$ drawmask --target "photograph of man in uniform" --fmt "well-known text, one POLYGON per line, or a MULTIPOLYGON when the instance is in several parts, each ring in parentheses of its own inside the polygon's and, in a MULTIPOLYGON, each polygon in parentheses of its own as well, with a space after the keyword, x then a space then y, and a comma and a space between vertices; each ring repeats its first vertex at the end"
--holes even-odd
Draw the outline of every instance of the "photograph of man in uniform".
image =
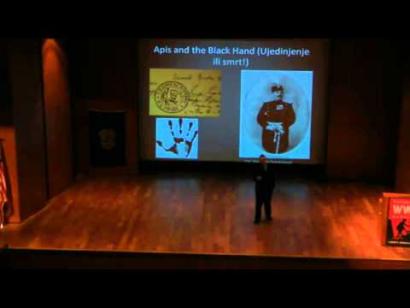
POLYGON ((271 88, 273 96, 273 100, 264 103, 259 111, 257 118, 257 122, 262 128, 262 143, 263 147, 267 152, 274 153, 282 153, 288 151, 289 143, 289 127, 294 124, 296 119, 295 112, 291 103, 283 101, 284 89, 282 85, 274 84, 271 88))
POLYGON ((241 72, 239 138, 239 157, 244 159, 257 158, 262 153, 269 159, 309 159, 311 152, 311 125, 313 86, 313 71, 257 70, 242 70, 241 72))

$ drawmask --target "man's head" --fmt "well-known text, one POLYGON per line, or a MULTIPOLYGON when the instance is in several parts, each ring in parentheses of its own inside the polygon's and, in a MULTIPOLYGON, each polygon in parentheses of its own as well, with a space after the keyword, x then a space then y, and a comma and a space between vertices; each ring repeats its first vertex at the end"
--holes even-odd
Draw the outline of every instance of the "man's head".
POLYGON ((282 100, 284 92, 283 86, 279 84, 273 84, 271 87, 271 91, 274 97, 274 100, 282 100))
POLYGON ((262 153, 259 157, 259 162, 264 165, 267 163, 266 158, 262 153))

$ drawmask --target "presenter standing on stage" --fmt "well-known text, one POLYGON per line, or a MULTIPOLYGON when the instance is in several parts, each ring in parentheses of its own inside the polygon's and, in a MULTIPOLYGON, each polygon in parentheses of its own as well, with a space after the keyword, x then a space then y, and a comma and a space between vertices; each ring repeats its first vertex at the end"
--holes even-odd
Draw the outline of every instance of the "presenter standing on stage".
POLYGON ((266 158, 264 155, 260 155, 259 160, 259 164, 256 165, 255 170, 254 176, 255 186, 255 214, 254 223, 259 224, 261 220, 261 215, 262 207, 264 207, 265 216, 268 221, 272 221, 271 210, 271 200, 275 185, 275 176, 272 164, 267 164, 266 158))

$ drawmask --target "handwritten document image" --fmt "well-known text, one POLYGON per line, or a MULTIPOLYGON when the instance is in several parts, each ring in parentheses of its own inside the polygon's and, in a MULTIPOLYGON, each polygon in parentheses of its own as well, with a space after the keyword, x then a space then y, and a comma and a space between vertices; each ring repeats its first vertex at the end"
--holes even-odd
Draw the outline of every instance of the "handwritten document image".
POLYGON ((150 82, 149 114, 153 116, 176 116, 215 117, 219 117, 221 108, 221 70, 183 69, 150 69, 150 74, 149 78, 150 82))

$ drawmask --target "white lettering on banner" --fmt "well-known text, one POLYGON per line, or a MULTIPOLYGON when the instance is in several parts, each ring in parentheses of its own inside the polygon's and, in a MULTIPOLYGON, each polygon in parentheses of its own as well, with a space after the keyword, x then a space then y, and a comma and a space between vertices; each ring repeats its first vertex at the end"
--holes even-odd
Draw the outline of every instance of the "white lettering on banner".
POLYGON ((410 214, 410 205, 393 205, 393 213, 396 215, 406 214, 410 214))

